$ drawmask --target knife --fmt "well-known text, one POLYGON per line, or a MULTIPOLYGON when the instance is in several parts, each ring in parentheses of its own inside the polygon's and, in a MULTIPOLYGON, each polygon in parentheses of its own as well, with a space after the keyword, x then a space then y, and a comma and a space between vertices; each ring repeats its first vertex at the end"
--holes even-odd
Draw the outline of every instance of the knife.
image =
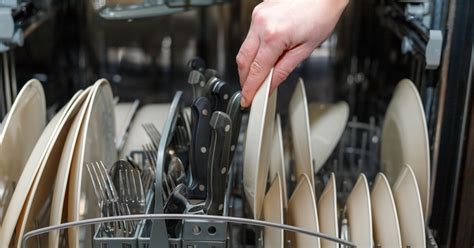
POLYGON ((211 130, 210 124, 211 114, 211 102, 205 97, 199 97, 194 100, 191 107, 192 119, 192 134, 190 154, 191 160, 191 180, 190 185, 191 193, 191 197, 202 199, 206 198, 207 182, 207 170, 209 155, 210 134, 211 130))
POLYGON ((212 111, 213 113, 216 102, 215 96, 212 94, 212 90, 215 84, 219 83, 220 81, 220 79, 216 77, 211 77, 206 83, 202 90, 202 95, 208 98, 211 102, 211 113, 212 111))
POLYGON ((189 74, 188 78, 188 82, 193 88, 193 99, 195 99, 203 94, 203 89, 206 84, 206 78, 202 72, 198 70, 192 70, 189 74))
POLYGON ((241 91, 238 91, 233 94, 228 103, 226 112, 229 116, 231 120, 232 124, 231 146, 230 149, 229 161, 232 162, 233 158, 236 148, 240 131, 242 115, 242 109, 240 104, 241 102, 241 91))
POLYGON ((229 169, 229 154, 231 142, 232 124, 229 116, 223 112, 217 111, 213 113, 210 121, 210 125, 212 129, 210 153, 208 175, 208 188, 206 200, 204 206, 204 212, 210 215, 222 215, 224 206, 225 191, 226 185, 226 181, 229 169))
POLYGON ((206 69, 206 64, 204 60, 202 58, 198 57, 195 57, 190 60, 189 60, 187 65, 188 67, 189 68, 193 70, 197 70, 201 72, 204 72, 206 69))
POLYGON ((220 81, 220 79, 216 77, 210 77, 212 78, 208 79, 204 87, 203 91, 203 95, 209 97, 211 97, 212 91, 212 87, 213 89, 214 85, 220 81))
MULTIPOLYGON (((182 214, 185 212, 188 202, 188 188, 183 184, 178 184, 173 190, 169 197, 165 203, 163 212, 166 214, 182 214)), ((167 219, 165 220, 168 233, 176 236, 179 232, 179 224, 182 220, 172 219, 167 219)))
POLYGON ((222 76, 217 70, 213 69, 207 69, 204 71, 204 75, 205 75, 207 79, 211 79, 213 77, 222 78, 222 76))
POLYGON ((224 81, 221 80, 219 81, 213 85, 211 92, 212 96, 214 97, 215 101, 214 111, 220 111, 224 112, 226 111, 229 100, 233 93, 230 85, 224 81))

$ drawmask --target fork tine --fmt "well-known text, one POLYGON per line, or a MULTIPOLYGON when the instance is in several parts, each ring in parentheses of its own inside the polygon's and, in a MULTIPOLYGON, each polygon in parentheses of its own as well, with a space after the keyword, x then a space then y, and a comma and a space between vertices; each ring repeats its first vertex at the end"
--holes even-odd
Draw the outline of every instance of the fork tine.
POLYGON ((93 174, 93 173, 90 167, 90 164, 86 164, 86 167, 90 176, 93 187, 99 204, 99 209, 102 205, 103 200, 102 190, 98 188, 99 186, 97 181, 95 181, 99 178, 97 178, 97 174, 93 174))
POLYGON ((108 199, 107 191, 107 187, 105 184, 105 182, 101 176, 100 169, 93 163, 91 163, 93 171, 95 174, 97 180, 96 181, 101 193, 102 193, 102 199, 105 201, 109 200, 108 199))
POLYGON ((124 199, 126 203, 130 202, 133 198, 134 190, 134 186, 133 182, 131 182, 130 174, 130 170, 127 168, 125 168, 125 184, 126 186, 122 188, 126 188, 126 198, 124 199))
MULTIPOLYGON (((112 216, 115 214, 111 212, 111 207, 110 202, 107 196, 107 187, 105 182, 103 179, 101 171, 97 163, 85 164, 88 171, 91 176, 94 189, 98 198, 99 207, 101 212, 101 215, 105 217, 112 216)), ((106 235, 110 236, 117 231, 116 230, 114 223, 110 222, 103 223, 102 229, 106 235)))
MULTIPOLYGON (((119 187, 119 199, 125 199, 126 196, 125 187, 119 187)), ((120 168, 118 171, 119 175, 119 181, 123 183, 125 181, 124 177, 123 172, 120 168)))
POLYGON ((142 125, 142 126, 147 134, 151 140, 155 149, 157 149, 159 144, 160 138, 161 140, 161 135, 153 123, 146 123, 142 125))
POLYGON ((100 166, 99 162, 95 162, 95 166, 96 165, 94 168, 95 171, 97 168, 96 174, 98 170, 98 175, 99 175, 101 179, 104 184, 104 187, 105 197, 107 201, 110 201, 114 199, 106 178, 100 166))
POLYGON ((149 127, 147 123, 143 124, 142 125, 142 126, 150 139, 152 142, 153 143, 155 143, 154 137, 153 137, 152 133, 150 133, 149 127))
POLYGON ((136 195, 140 203, 145 202, 145 198, 144 193, 143 183, 138 170, 133 169, 132 171, 131 169, 132 177, 134 182, 136 195))
POLYGON ((108 174, 106 169, 105 166, 102 161, 100 161, 100 165, 102 169, 102 172, 105 174, 106 180, 107 183, 111 192, 111 194, 114 200, 117 200, 118 198, 118 194, 111 178, 110 179, 110 175, 108 174))
POLYGON ((150 128, 151 131, 154 135, 157 140, 157 141, 161 140, 161 134, 158 130, 154 124, 151 124, 149 128, 150 128))
MULTIPOLYGON (((150 160, 152 163, 152 167, 153 171, 155 174, 152 179, 150 183, 151 184, 152 183, 154 178, 156 175, 155 169, 156 165, 156 159, 155 161, 156 156, 156 152, 153 148, 152 149, 150 144, 145 144, 144 147, 145 153, 149 161, 150 160)), ((162 173, 162 178, 165 189, 163 193, 165 198, 168 198, 171 193, 171 188, 169 184, 169 180, 168 177, 164 171, 162 173)))

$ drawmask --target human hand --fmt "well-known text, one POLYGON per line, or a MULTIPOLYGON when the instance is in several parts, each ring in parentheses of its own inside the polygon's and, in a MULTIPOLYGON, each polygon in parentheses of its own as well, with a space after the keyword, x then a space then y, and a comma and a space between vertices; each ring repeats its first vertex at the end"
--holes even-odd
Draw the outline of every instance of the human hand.
POLYGON ((249 31, 236 58, 242 90, 242 98, 241 105, 246 108, 250 105, 256 92, 274 66, 273 76, 271 84, 271 92, 284 81, 299 63, 311 54, 314 49, 328 37, 334 28, 348 0, 266 0, 255 7, 249 31))

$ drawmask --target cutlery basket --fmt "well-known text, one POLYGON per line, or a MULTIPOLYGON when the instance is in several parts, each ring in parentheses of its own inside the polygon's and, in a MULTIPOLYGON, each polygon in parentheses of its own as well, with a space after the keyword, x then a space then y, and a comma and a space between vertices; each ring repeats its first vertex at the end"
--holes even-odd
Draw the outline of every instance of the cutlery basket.
MULTIPOLYGON (((225 222, 200 220, 189 220, 186 219, 182 220, 181 235, 177 238, 169 238, 168 240, 170 248, 192 247, 195 248, 225 248, 227 243, 227 223, 225 222)), ((151 220, 147 220, 141 228, 138 238, 138 248, 150 248, 150 238, 152 222, 151 220)))
MULTIPOLYGON (((94 231, 93 244, 93 248, 108 248, 115 247, 138 248, 138 240, 141 233, 142 229, 145 224, 146 220, 142 219, 136 222, 138 222, 134 232, 132 236, 126 237, 109 237, 103 236, 101 232, 103 223, 99 224, 99 226, 95 232, 94 231)), ((153 191, 150 190, 147 195, 146 199, 147 205, 147 213, 149 213, 152 205, 153 195, 153 191)))
POLYGON ((135 232, 133 236, 127 237, 105 237, 101 235, 101 228, 97 229, 94 235, 93 242, 93 247, 96 248, 103 248, 118 247, 137 248, 138 246, 137 240, 138 240, 139 231, 143 225, 142 221, 140 221, 135 232))
MULTIPOLYGON (((183 219, 178 221, 175 231, 177 237, 168 237, 167 223, 163 219, 153 221, 142 218, 139 222, 134 234, 129 237, 102 237, 101 227, 97 230, 94 236, 94 247, 99 248, 121 247, 134 248, 146 248, 151 247, 152 237, 155 235, 161 238, 157 241, 167 246, 163 240, 167 238, 169 247, 177 248, 182 247, 223 248, 227 246, 228 226, 227 222, 197 219, 183 219)), ((182 92, 178 92, 173 100, 170 109, 159 144, 156 159, 156 176, 154 190, 150 190, 147 196, 147 209, 146 213, 150 214, 154 213, 159 214, 163 213, 164 209, 162 178, 164 174, 167 152, 177 129, 183 118, 185 118, 183 108, 182 92)), ((139 161, 145 162, 144 155, 137 150, 130 155, 141 155, 139 161)), ((227 216, 228 201, 224 201, 224 207, 223 216, 227 216)))

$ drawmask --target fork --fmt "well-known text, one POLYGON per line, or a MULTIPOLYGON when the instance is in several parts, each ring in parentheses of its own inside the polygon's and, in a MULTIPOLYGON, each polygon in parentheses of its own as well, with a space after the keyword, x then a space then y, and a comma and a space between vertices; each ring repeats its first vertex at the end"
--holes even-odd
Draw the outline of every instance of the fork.
POLYGON ((143 123, 142 126, 147 134, 151 140, 153 145, 156 150, 158 149, 160 138, 161 140, 161 135, 159 131, 157 130, 156 126, 152 123, 143 123))
MULTIPOLYGON (((150 180, 144 181, 145 186, 146 185, 151 185, 147 187, 151 186, 154 180, 156 172, 155 170, 156 166, 156 150, 153 149, 153 145, 149 144, 145 144, 144 146, 143 144, 143 149, 148 160, 151 166, 148 166, 154 169, 150 169, 149 174, 150 180)), ((171 193, 173 188, 172 181, 169 177, 165 171, 163 171, 162 174, 162 178, 165 190, 164 192, 164 196, 165 200, 168 198, 171 193)))
POLYGON ((135 169, 130 165, 126 165, 119 168, 118 174, 119 178, 119 182, 121 182, 119 189, 119 201, 127 206, 132 214, 143 214, 145 211, 145 196, 141 177, 139 171, 135 169))
MULTIPOLYGON (((99 209, 101 210, 101 217, 109 217, 109 209, 107 197, 105 191, 105 185, 102 184, 106 183, 102 181, 102 175, 99 175, 98 170, 100 173, 100 169, 96 163, 86 164, 86 167, 90 176, 93 187, 97 200, 99 209)), ((102 231, 108 236, 114 235, 115 231, 113 223, 107 222, 102 225, 102 231)))
MULTIPOLYGON (((86 167, 89 173, 98 202, 99 207, 101 210, 101 216, 104 217, 117 216, 130 214, 130 211, 127 211, 128 207, 119 202, 118 194, 112 181, 104 166, 103 161, 86 164, 86 167)), ((104 233, 108 236, 128 236, 135 231, 136 225, 130 221, 120 221, 116 223, 112 222, 104 223, 103 228, 104 233)))

